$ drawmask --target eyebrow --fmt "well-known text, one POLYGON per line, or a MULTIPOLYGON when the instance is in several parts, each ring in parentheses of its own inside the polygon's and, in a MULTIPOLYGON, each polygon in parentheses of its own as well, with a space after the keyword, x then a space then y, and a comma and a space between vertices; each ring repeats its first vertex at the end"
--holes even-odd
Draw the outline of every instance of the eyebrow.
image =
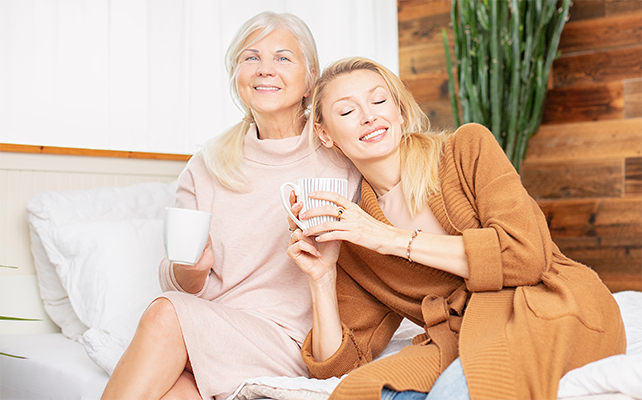
MULTIPOLYGON (((339 101, 348 100, 352 98, 354 96, 349 95, 338 99, 334 102, 332 103, 335 104, 339 102, 339 101)), ((378 88, 384 88, 385 90, 385 87, 381 85, 376 85, 368 91, 368 93, 372 93, 378 88)))
MULTIPOLYGON (((288 49, 281 49, 276 51, 277 54, 287 52, 293 54, 294 54, 294 52, 288 49)), ((248 49, 245 49, 241 52, 245 52, 248 51, 254 53, 259 53, 259 50, 250 48, 246 48, 248 49)))

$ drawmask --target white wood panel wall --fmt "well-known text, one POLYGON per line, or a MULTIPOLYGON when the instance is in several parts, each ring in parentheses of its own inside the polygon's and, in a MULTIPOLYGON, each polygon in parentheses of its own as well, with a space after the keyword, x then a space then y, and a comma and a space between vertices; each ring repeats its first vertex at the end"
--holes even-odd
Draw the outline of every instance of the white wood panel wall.
POLYGON ((57 327, 47 318, 39 298, 33 259, 31 252, 28 226, 25 207, 28 200, 39 191, 85 189, 97 187, 123 186, 146 182, 155 182, 168 183, 175 180, 185 165, 185 161, 114 158, 23 153, 0 152, 0 265, 17 267, 16 269, 0 268, 0 315, 26 317, 44 319, 39 322, 26 322, 0 321, 0 334, 15 333, 42 333, 58 331, 57 327))

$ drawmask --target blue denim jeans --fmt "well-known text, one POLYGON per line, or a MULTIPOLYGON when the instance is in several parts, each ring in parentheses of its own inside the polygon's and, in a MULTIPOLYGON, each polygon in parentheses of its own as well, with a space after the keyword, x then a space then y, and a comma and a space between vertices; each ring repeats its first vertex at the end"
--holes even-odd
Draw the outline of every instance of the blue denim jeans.
POLYGON ((440 400, 444 399, 451 400, 470 400, 467 384, 460 358, 457 358, 438 378, 429 393, 425 393, 413 391, 404 391, 400 392, 384 387, 382 391, 381 400, 440 400))

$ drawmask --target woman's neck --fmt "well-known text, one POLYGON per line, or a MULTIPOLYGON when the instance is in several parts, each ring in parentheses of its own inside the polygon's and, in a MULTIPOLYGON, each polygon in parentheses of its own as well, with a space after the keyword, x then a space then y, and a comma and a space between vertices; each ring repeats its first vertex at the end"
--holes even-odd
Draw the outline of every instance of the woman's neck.
POLYGON ((265 113, 261 114, 253 113, 255 122, 257 129, 259 140, 270 139, 282 139, 301 135, 303 128, 305 125, 306 121, 303 115, 303 110, 299 109, 294 113, 281 114, 271 113, 265 113))
POLYGON ((399 156, 393 156, 379 160, 368 160, 365 162, 355 163, 356 166, 373 189, 378 198, 386 193, 395 187, 401 181, 401 168, 399 156))

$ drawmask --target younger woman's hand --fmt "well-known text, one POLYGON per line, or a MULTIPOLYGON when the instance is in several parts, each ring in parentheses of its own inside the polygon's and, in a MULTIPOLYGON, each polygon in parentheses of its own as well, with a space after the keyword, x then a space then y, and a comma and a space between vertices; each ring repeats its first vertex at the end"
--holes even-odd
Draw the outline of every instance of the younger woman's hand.
POLYGON ((322 215, 338 217, 339 221, 332 221, 317 225, 305 230, 303 234, 310 237, 318 235, 315 240, 318 244, 327 242, 344 240, 378 252, 382 254, 390 254, 390 248, 394 241, 398 237, 399 229, 377 220, 364 211, 356 204, 336 193, 327 191, 318 191, 309 195, 312 198, 326 200, 337 204, 337 206, 329 205, 308 210, 301 214, 299 218, 305 220, 322 215))

